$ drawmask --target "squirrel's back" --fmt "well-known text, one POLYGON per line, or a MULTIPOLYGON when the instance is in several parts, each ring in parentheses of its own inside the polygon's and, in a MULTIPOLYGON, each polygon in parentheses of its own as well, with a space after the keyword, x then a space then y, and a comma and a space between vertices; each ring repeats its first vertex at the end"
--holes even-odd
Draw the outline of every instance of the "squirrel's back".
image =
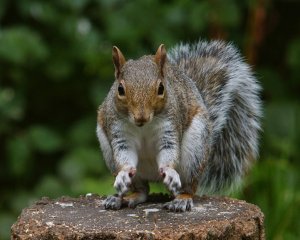
POLYGON ((206 164, 204 171, 200 177, 200 191, 205 192, 218 192, 223 189, 229 187, 241 177, 258 155, 258 136, 260 129, 261 107, 261 102, 259 98, 260 88, 249 66, 244 62, 236 48, 230 44, 226 44, 221 41, 200 41, 195 44, 180 44, 169 51, 168 56, 169 61, 174 65, 179 67, 186 75, 194 81, 203 98, 205 104, 208 110, 210 119, 212 123, 212 139, 210 156, 206 164))

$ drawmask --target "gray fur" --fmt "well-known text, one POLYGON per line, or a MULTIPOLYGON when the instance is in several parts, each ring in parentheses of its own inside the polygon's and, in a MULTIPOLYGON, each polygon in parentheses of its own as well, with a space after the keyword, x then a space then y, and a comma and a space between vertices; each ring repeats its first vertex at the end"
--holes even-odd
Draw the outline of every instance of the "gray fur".
POLYGON ((199 189, 201 193, 215 193, 230 187, 241 178, 250 166, 252 161, 256 159, 258 155, 258 140, 260 128, 261 108, 261 102, 259 96, 261 89, 250 68, 243 60, 238 51, 232 44, 226 44, 221 41, 214 41, 210 42, 200 41, 195 44, 181 44, 173 48, 168 54, 169 61, 174 65, 178 67, 190 77, 196 84, 203 98, 209 113, 212 124, 212 134, 210 155, 204 170, 200 177, 199 189))

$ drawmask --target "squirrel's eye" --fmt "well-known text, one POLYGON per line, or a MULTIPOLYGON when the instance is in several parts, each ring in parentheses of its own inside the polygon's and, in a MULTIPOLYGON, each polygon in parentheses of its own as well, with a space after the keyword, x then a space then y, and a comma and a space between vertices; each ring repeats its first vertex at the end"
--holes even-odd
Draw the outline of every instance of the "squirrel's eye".
POLYGON ((163 95, 164 91, 164 87, 161 81, 158 88, 158 95, 163 95))
POLYGON ((119 95, 121 96, 125 96, 125 91, 122 83, 119 83, 118 90, 119 95))

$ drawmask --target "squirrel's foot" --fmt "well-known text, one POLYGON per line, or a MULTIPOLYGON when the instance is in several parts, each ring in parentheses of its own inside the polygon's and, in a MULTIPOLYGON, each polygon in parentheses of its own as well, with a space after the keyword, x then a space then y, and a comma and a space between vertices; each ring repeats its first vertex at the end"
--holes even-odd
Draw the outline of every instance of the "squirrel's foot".
POLYGON ((180 212, 191 211, 193 204, 192 195, 188 194, 178 194, 175 199, 171 201, 164 204, 163 207, 163 208, 168 210, 171 211, 176 212, 180 212))
POLYGON ((145 202, 147 199, 147 193, 143 192, 134 192, 128 195, 123 198, 125 204, 127 204, 129 208, 134 208, 139 204, 145 202))
POLYGON ((122 198, 120 196, 110 195, 112 196, 108 196, 105 201, 104 204, 105 209, 109 209, 116 210, 120 209, 122 205, 122 198))

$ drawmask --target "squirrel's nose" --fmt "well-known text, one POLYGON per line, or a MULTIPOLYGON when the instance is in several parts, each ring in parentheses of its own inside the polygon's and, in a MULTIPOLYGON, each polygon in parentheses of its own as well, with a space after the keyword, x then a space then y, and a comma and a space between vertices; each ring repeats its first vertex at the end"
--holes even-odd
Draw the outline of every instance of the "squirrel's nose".
POLYGON ((146 118, 144 116, 140 117, 136 118, 137 117, 134 118, 135 122, 136 125, 140 127, 141 127, 146 123, 148 122, 149 118, 146 118))

